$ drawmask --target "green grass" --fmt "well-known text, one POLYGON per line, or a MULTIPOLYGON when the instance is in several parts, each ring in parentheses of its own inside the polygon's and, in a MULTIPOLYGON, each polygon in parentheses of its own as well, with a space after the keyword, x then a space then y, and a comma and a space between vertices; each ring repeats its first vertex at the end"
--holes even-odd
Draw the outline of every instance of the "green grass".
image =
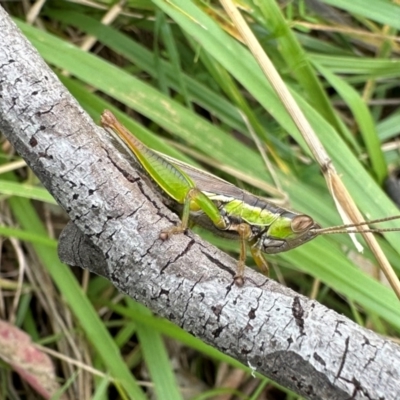
MULTIPOLYGON (((261 141, 270 151, 272 164, 293 209, 309 214, 323 226, 338 224, 340 220, 322 177, 297 129, 248 50, 223 30, 224 26, 205 13, 206 3, 193 3, 185 0, 143 1, 126 5, 132 16, 120 15, 111 27, 100 24, 103 11, 67 2, 48 2, 40 15, 47 31, 27 24, 16 18, 17 25, 58 74, 61 80, 96 122, 104 108, 110 108, 124 124, 149 146, 187 162, 196 162, 173 146, 173 142, 211 158, 219 163, 272 183, 261 157, 251 139, 243 115, 248 120, 261 141), (81 51, 73 42, 73 33, 96 36, 97 42, 92 52, 81 51)), ((369 36, 353 38, 350 33, 301 32, 292 28, 301 19, 325 25, 324 18, 309 10, 280 9, 273 0, 260 2, 259 8, 249 1, 248 15, 254 31, 329 153, 338 171, 360 209, 370 219, 399 213, 381 188, 389 169, 399 164, 397 151, 384 152, 380 146, 398 136, 399 114, 384 100, 394 96, 400 73, 399 61, 392 59, 391 51, 398 50, 398 43, 370 40, 369 36), (369 98, 382 100, 375 105, 367 103, 369 98)), ((146 365, 150 380, 156 394, 169 393, 169 398, 179 398, 178 374, 172 367, 163 337, 167 336, 200 353, 191 362, 190 374, 212 387, 216 377, 207 376, 205 365, 210 358, 215 372, 225 363, 232 368, 247 368, 209 347, 166 321, 161 321, 139 305, 119 298, 112 287, 101 278, 80 276, 59 263, 54 247, 32 202, 53 203, 51 197, 41 188, 30 186, 4 173, 0 182, 2 201, 9 206, 18 229, 3 223, 0 229, 1 236, 12 236, 30 245, 45 274, 49 274, 51 287, 57 288, 64 300, 65 313, 73 315, 68 332, 50 339, 62 353, 66 350, 61 344, 65 338, 83 335, 82 341, 93 366, 109 375, 102 378, 84 374, 94 398, 106 398, 117 389, 121 397, 148 398, 136 379, 144 379, 140 368, 146 365)), ((360 270, 348 256, 354 249, 348 237, 338 235, 318 239, 293 251, 271 258, 286 283, 305 295, 310 295, 314 278, 323 282, 316 299, 384 335, 399 336, 400 314, 397 300, 392 290, 360 270)), ((344 10, 349 28, 385 35, 383 24, 398 29, 398 5, 383 0, 343 2, 335 1, 331 4, 344 10)), ((400 272, 399 233, 390 233, 379 239, 396 272, 400 272)), ((21 302, 20 319, 22 328, 37 339, 43 323, 35 320, 34 312, 21 302)), ((238 251, 237 246, 204 234, 210 241, 233 253, 238 251)), ((241 185, 241 183, 214 168, 212 172, 241 185)), ((36 299, 43 289, 39 287, 30 293, 36 299)), ((366 250, 362 258, 373 261, 370 251, 366 250)), ((70 384, 79 387, 80 377, 70 384)), ((22 17, 16 7, 14 15, 22 17)), ((73 375, 64 373, 64 380, 73 375)), ((49 311, 49 319, 56 317, 49 311)))

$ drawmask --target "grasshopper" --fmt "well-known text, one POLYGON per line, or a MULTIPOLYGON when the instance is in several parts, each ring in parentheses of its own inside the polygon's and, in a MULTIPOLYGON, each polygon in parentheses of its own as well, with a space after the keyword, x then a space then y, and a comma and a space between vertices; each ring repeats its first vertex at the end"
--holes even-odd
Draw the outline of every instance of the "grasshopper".
MULTIPOLYGON (((291 250, 309 241, 322 234, 350 232, 347 228, 366 224, 352 224, 322 228, 310 216, 294 212, 277 206, 260 197, 239 188, 211 174, 149 148, 140 141, 120 123, 110 111, 104 110, 101 119, 101 125, 129 150, 137 164, 154 185, 166 205, 175 211, 181 213, 181 223, 160 233, 160 238, 164 240, 175 234, 183 233, 188 227, 190 221, 222 237, 239 240, 240 250, 235 281, 240 286, 243 282, 247 246, 249 246, 253 259, 262 273, 268 276, 268 265, 262 253, 273 254, 291 250)), ((379 222, 400 218, 400 215, 368 222, 379 222)))

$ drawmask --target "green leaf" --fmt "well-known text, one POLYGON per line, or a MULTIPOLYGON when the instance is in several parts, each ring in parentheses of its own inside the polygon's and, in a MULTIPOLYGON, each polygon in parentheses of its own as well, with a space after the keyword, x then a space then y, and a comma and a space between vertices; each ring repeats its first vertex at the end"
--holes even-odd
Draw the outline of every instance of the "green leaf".
POLYGON ((41 201, 52 204, 58 204, 51 195, 46 189, 31 185, 22 183, 12 182, 5 180, 0 180, 0 193, 7 196, 17 196, 35 200, 41 201))
POLYGON ((386 0, 374 0, 367 3, 363 0, 354 0, 350 1, 342 0, 321 0, 325 3, 349 12, 372 20, 383 24, 391 26, 397 29, 400 29, 400 20, 399 15, 400 9, 397 3, 386 0))
POLYGON ((387 169, 381 148, 375 125, 372 117, 368 109, 360 95, 348 84, 343 80, 337 77, 328 70, 317 64, 315 64, 320 72, 340 95, 344 100, 351 110, 354 116, 363 139, 366 146, 377 181, 382 184, 387 174, 387 169))
MULTIPOLYGON (((145 324, 137 324, 137 332, 145 360, 154 384, 154 389, 159 399, 166 399, 177 400, 182 399, 182 397, 177 386, 169 357, 161 335, 158 329, 153 329, 145 324)), ((138 303, 127 299, 129 311, 134 314, 140 314, 148 318, 152 316, 151 312, 146 308, 138 303)))

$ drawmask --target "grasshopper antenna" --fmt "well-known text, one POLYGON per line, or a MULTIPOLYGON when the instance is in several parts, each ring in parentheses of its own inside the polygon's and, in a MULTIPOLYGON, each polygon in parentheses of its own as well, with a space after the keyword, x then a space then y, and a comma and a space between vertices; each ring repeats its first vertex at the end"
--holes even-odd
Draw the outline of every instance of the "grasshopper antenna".
POLYGON ((322 229, 314 229, 310 230, 310 232, 315 233, 319 235, 325 235, 332 234, 345 233, 349 234, 354 233, 354 234, 361 233, 373 233, 394 232, 400 232, 400 228, 393 228, 371 229, 365 229, 361 230, 351 229, 345 229, 329 230, 325 231, 323 227, 322 229))
POLYGON ((358 230, 354 229, 349 231, 347 228, 354 228, 372 224, 380 223, 395 220, 400 219, 400 214, 395 216, 387 217, 379 219, 371 220, 353 224, 347 224, 327 227, 325 228, 314 229, 311 231, 318 234, 341 233, 357 233, 370 232, 374 233, 387 232, 391 232, 400 231, 400 228, 386 228, 366 229, 358 230))

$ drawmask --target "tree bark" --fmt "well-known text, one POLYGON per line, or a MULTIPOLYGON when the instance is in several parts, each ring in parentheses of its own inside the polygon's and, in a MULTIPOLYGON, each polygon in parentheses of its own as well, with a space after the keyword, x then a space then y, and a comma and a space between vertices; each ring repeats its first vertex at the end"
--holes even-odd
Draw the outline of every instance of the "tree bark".
POLYGON ((190 232, 175 236, 166 241, 160 240, 159 233, 177 222, 179 218, 167 209, 123 155, 116 151, 104 130, 94 124, 0 7, 0 128, 46 187, 69 215, 72 222, 63 233, 59 253, 65 262, 88 269, 106 277, 120 290, 211 345, 308 399, 400 399, 400 347, 314 301, 308 299, 247 268, 245 285, 239 288, 233 284, 236 261, 190 232))

